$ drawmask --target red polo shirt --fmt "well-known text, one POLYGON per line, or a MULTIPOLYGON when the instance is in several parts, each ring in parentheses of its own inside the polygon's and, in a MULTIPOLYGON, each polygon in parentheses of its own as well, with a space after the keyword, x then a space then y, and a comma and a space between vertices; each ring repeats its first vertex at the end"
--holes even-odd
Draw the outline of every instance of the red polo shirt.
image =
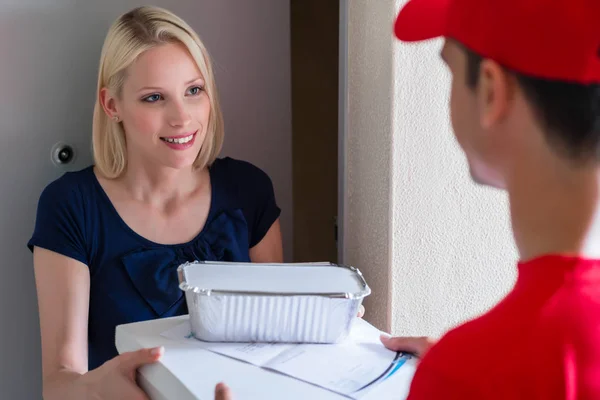
POLYGON ((600 260, 589 260, 567 256, 547 255, 518 265, 518 278, 514 288, 502 301, 487 313, 447 333, 422 359, 413 380, 408 400, 455 399, 531 399, 600 399, 600 260))

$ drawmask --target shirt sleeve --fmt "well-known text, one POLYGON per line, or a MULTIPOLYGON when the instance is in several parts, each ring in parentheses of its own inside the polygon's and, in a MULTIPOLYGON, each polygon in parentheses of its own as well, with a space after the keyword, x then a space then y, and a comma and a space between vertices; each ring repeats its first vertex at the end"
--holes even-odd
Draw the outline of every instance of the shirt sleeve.
POLYGON ((281 211, 277 204, 272 181, 266 173, 257 167, 253 166, 249 166, 247 173, 246 197, 247 201, 245 209, 245 214, 249 224, 249 230, 250 248, 256 246, 264 237, 275 221, 279 218, 281 211))
POLYGON ((33 234, 27 244, 28 248, 33 252, 35 246, 55 252, 74 259, 88 265, 88 256, 85 245, 84 222, 84 202, 77 186, 67 181, 63 177, 49 184, 43 191, 39 198, 33 234))
POLYGON ((275 221, 279 218, 281 211, 277 204, 271 178, 260 168, 248 162, 227 157, 219 161, 219 169, 223 172, 222 179, 226 182, 226 186, 233 189, 231 202, 241 208, 248 225, 249 248, 256 246, 264 237, 275 221))

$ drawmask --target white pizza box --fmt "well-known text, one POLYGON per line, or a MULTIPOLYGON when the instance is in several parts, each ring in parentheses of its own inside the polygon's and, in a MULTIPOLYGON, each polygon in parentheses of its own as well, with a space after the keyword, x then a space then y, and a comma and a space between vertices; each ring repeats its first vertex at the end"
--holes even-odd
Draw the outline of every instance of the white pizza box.
MULTIPOLYGON (((283 398, 290 400, 342 400, 351 398, 289 376, 260 367, 198 347, 193 341, 174 340, 162 334, 189 320, 188 315, 121 325, 117 327, 115 340, 118 353, 127 352, 149 347, 163 346, 165 351, 161 359, 156 363, 141 367, 138 371, 138 382, 152 400, 214 400, 214 389, 217 383, 224 382, 233 390, 234 400, 279 400, 283 398)), ((411 380, 416 368, 416 360, 412 360, 401 367, 398 372, 376 385, 359 400, 404 400, 407 396, 411 380)))

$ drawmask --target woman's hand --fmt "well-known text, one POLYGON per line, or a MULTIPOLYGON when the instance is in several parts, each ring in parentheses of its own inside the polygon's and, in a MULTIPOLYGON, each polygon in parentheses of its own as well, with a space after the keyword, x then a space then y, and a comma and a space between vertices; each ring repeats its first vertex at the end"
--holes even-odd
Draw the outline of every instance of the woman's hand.
POLYGON ((143 391, 136 385, 136 372, 138 368, 144 365, 153 363, 159 360, 164 350, 162 347, 143 349, 137 351, 124 353, 108 361, 101 366, 81 376, 80 382, 83 386, 87 398, 112 400, 149 400, 143 391))
POLYGON ((365 307, 362 305, 360 305, 357 316, 359 318, 363 318, 363 317, 365 313, 365 307))

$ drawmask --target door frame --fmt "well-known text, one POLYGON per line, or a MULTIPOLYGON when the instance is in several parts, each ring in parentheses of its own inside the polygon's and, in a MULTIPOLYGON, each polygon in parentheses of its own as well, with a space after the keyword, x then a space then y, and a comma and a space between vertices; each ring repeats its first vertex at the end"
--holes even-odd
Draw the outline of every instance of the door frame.
POLYGON ((339 71, 338 78, 339 82, 338 89, 338 205, 337 228, 337 245, 338 263, 345 264, 344 239, 344 227, 346 219, 344 203, 346 186, 346 162, 345 162, 348 113, 348 7, 348 0, 340 0, 339 7, 340 12, 339 29, 339 71))

